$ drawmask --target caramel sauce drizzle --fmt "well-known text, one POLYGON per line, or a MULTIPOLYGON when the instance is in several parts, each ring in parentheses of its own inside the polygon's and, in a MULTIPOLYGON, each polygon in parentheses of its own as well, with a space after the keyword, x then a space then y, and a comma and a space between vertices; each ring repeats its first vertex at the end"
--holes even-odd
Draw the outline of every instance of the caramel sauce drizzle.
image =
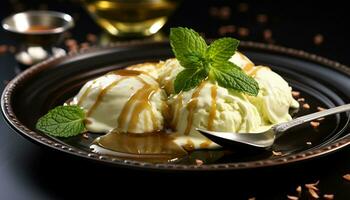
MULTIPOLYGON (((143 87, 138 90, 129 98, 127 102, 124 106, 121 113, 118 118, 118 125, 119 127, 127 124, 127 117, 130 111, 132 106, 135 105, 134 109, 131 115, 130 121, 127 128, 127 132, 132 132, 136 127, 138 123, 139 119, 139 115, 143 110, 147 109, 150 113, 153 124, 153 128, 157 128, 161 125, 158 124, 155 116, 151 109, 151 105, 149 100, 152 96, 157 90, 157 88, 149 84, 141 78, 137 76, 141 74, 146 74, 145 72, 132 70, 116 70, 107 74, 114 74, 119 75, 123 77, 113 82, 103 89, 99 93, 94 103, 87 113, 87 117, 91 116, 91 115, 100 103, 102 102, 103 98, 109 90, 116 86, 123 80, 131 76, 135 76, 138 80, 144 84, 143 87)), ((90 85, 79 100, 78 105, 85 99, 91 89, 91 85, 90 85)))
POLYGON ((209 114, 208 122, 208 126, 207 129, 211 131, 213 130, 213 124, 216 113, 216 109, 217 105, 216 104, 217 90, 217 86, 215 85, 214 84, 211 88, 211 108, 209 114))
POLYGON ((206 141, 200 144, 200 148, 208 148, 212 142, 209 140, 206 141))
POLYGON ((255 64, 249 63, 247 64, 243 67, 243 71, 248 72, 253 69, 254 65, 255 64))
POLYGON ((95 110, 99 104, 100 104, 103 99, 103 98, 108 91, 112 88, 119 84, 119 83, 125 79, 125 77, 124 77, 120 79, 119 79, 115 81, 114 81, 106 87, 105 88, 101 90, 96 99, 94 103, 90 109, 89 109, 87 113, 87 117, 91 116, 91 115, 95 110))
POLYGON ((182 104, 183 98, 182 93, 179 93, 177 98, 177 102, 176 106, 177 105, 174 112, 172 113, 174 113, 174 117, 171 124, 172 128, 176 129, 176 127, 178 123, 179 116, 181 107, 183 106, 182 104))
POLYGON ((142 71, 133 70, 121 69, 113 71, 112 71, 107 74, 113 74, 123 76, 136 76, 146 73, 142 71))
POLYGON ((195 110, 197 106, 198 101, 198 97, 200 94, 201 89, 204 87, 206 82, 204 81, 202 81, 202 82, 197 88, 192 95, 190 102, 188 104, 187 108, 189 113, 188 115, 187 122, 187 126, 185 130, 184 135, 189 135, 193 121, 193 115, 195 110))
POLYGON ((255 67, 254 69, 246 73, 249 75, 253 77, 255 77, 258 71, 262 69, 266 69, 270 70, 270 68, 266 67, 255 67))
MULTIPOLYGON (((244 70, 242 71, 248 72, 248 71, 252 70, 252 69, 254 66, 254 64, 250 62, 248 63, 242 68, 244 70)), ((237 52, 241 59, 245 60, 246 59, 244 55, 242 53, 238 52, 237 52)))
POLYGON ((92 88, 92 85, 96 82, 94 81, 93 81, 84 92, 80 98, 79 99, 77 103, 78 106, 81 106, 81 103, 85 100, 87 96, 90 92, 92 88))
POLYGON ((143 110, 147 110, 149 111, 151 115, 151 119, 153 123, 154 128, 160 127, 159 126, 156 119, 154 114, 151 109, 151 105, 149 101, 149 100, 156 91, 158 89, 148 84, 143 81, 144 82, 144 86, 140 89, 133 95, 131 97, 128 101, 124 106, 120 115, 119 114, 118 123, 119 128, 122 128, 119 126, 126 125, 127 123, 127 116, 133 105, 135 105, 133 112, 132 112, 130 120, 127 128, 127 132, 133 132, 136 127, 138 123, 140 114, 143 110))

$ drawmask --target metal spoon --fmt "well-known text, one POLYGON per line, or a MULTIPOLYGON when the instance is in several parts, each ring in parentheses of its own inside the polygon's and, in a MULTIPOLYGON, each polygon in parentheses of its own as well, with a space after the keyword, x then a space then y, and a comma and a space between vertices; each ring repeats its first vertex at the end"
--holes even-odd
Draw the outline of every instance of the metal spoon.
POLYGON ((278 124, 273 126, 268 130, 263 132, 255 133, 242 133, 222 132, 218 132, 205 130, 197 128, 196 130, 214 142, 224 147, 237 149, 238 148, 263 149, 270 147, 274 144, 275 139, 291 128, 316 119, 330 115, 335 114, 342 112, 349 111, 350 109, 350 104, 346 104, 341 106, 336 107, 322 111, 310 114, 300 117, 294 119, 288 122, 278 124))

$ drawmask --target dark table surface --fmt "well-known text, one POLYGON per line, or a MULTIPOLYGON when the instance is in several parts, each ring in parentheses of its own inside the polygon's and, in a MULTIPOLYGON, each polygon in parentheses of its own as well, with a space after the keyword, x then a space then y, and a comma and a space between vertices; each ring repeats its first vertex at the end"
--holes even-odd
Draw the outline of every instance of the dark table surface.
MULTIPOLYGON (((199 196, 216 194, 220 196, 229 196, 233 199, 247 199, 251 197, 258 199, 287 199, 287 194, 293 195, 297 186, 319 181, 320 194, 334 194, 336 199, 350 199, 350 183, 341 177, 345 174, 350 173, 350 148, 343 149, 333 154, 309 161, 286 166, 263 169, 234 172, 206 173, 174 173, 134 171, 107 166, 75 158, 40 147, 24 139, 9 128, 1 116, 0 121, 0 199, 66 199, 98 196, 102 200, 104 195, 119 196, 126 193, 130 198, 135 196, 167 198, 157 191, 161 190, 173 197, 183 198, 192 195, 199 196), (126 191, 133 188, 133 192, 126 191), (145 193, 142 189, 148 189, 145 193)), ((309 2, 299 3, 292 1, 258 1, 204 1, 200 4, 196 1, 185 1, 170 20, 163 30, 165 36, 170 26, 184 26, 191 27, 203 33, 208 37, 218 37, 224 35, 236 37, 240 39, 274 43, 311 52, 339 61, 344 64, 350 64, 348 32, 348 16, 345 4, 336 1, 326 4, 309 2), (225 26, 232 27, 228 34, 223 31, 225 26)), ((72 37, 83 43, 87 33, 93 33, 99 37, 105 35, 84 12, 80 7, 78 1, 57 0, 53 1, 0 1, 0 19, 16 11, 35 9, 46 9, 64 11, 74 16, 77 25, 72 31, 72 37)), ((1 82, 0 91, 2 91, 7 81, 14 77, 17 65, 11 52, 0 53, 0 76, 1 82)), ((13 41, 1 29, 0 34, 0 45, 14 45, 13 41)), ((309 199, 304 187, 304 193, 301 199, 309 199)))

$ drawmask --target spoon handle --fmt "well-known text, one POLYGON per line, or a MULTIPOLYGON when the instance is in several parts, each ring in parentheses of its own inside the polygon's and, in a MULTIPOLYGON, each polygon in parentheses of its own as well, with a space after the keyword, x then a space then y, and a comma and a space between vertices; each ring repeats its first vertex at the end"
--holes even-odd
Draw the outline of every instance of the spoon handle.
POLYGON ((277 133, 280 133, 286 131, 291 128, 304 123, 307 122, 323 117, 330 115, 335 114, 342 112, 349 111, 350 109, 350 104, 346 104, 344 105, 332 108, 322 111, 310 114, 300 117, 294 119, 288 122, 282 123, 278 125, 277 124, 274 128, 277 133))

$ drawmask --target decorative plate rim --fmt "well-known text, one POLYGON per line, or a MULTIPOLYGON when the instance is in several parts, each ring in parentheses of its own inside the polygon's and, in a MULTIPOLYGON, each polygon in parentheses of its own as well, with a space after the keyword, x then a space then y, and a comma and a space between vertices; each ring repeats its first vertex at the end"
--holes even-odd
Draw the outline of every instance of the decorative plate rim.
MULTIPOLYGON (((279 158, 257 161, 242 162, 198 165, 187 165, 168 163, 156 164, 138 161, 128 160, 106 155, 100 155, 96 153, 84 151, 78 148, 67 145, 41 135, 41 134, 31 130, 19 121, 12 109, 11 102, 12 95, 19 83, 25 80, 29 77, 44 70, 52 65, 62 62, 73 57, 76 57, 86 53, 91 53, 121 47, 126 47, 150 44, 163 44, 169 41, 152 42, 154 41, 132 41, 130 42, 113 43, 107 46, 94 46, 88 49, 84 49, 76 52, 71 52, 67 55, 58 57, 53 57, 47 60, 37 64, 27 69, 10 81, 4 89, 1 98, 1 108, 5 119, 15 130, 23 136, 27 137, 36 142, 56 150, 80 157, 104 162, 104 163, 117 165, 121 167, 144 169, 180 171, 201 171, 224 170, 230 170, 249 169, 274 166, 288 164, 297 162, 328 154, 346 146, 350 145, 350 134, 344 137, 322 147, 317 149, 308 150, 295 154, 284 156, 279 158)), ((303 51, 276 45, 247 41, 241 41, 240 46, 256 50, 265 50, 304 59, 310 61, 327 66, 346 74, 350 76, 350 68, 338 62, 313 54, 303 51)))

